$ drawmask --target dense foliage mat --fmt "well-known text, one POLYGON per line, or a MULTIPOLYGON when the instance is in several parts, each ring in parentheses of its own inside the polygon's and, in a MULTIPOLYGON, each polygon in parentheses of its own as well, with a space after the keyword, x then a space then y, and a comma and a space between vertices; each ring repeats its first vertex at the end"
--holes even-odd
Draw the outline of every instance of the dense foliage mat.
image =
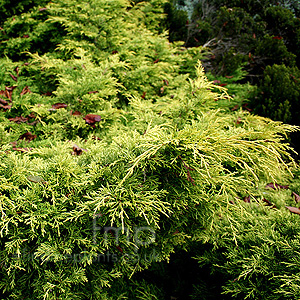
MULTIPOLYGON (((236 298, 291 299, 299 294, 299 255, 297 251, 299 228, 298 190, 291 177, 296 165, 291 156, 292 150, 286 142, 286 135, 297 128, 254 115, 241 109, 229 110, 232 99, 224 87, 208 80, 200 61, 208 53, 202 48, 184 48, 180 42, 170 44, 159 26, 165 21, 161 1, 130 3, 124 0, 57 1, 42 4, 8 19, 2 24, 5 35, 0 46, 7 56, 1 58, 0 149, 0 266, 0 297, 7 299, 162 299, 173 297, 211 300, 213 292, 203 278, 197 278, 191 291, 169 290, 159 278, 171 276, 168 261, 177 262, 178 268, 188 259, 222 275, 225 281, 217 288, 221 300, 221 289, 236 298), (158 280, 150 280, 152 274, 158 280)), ((177 282, 184 288, 186 283, 177 282)))

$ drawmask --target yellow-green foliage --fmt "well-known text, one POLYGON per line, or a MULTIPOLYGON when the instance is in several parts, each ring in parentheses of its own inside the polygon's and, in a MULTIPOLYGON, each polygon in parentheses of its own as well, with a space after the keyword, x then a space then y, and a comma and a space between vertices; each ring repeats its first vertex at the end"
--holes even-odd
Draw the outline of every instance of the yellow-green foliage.
MULTIPOLYGON (((0 111, 0 264, 0 291, 2 299, 163 299, 166 295, 163 289, 138 277, 139 272, 152 267, 154 263, 170 260, 171 254, 179 249, 190 250, 195 243, 213 242, 206 234, 221 224, 215 213, 221 211, 225 214, 223 222, 235 216, 230 209, 231 202, 249 195, 257 196, 257 187, 265 183, 288 181, 293 163, 288 145, 284 142, 286 134, 297 128, 240 111, 229 114, 221 108, 231 100, 225 88, 215 85, 207 79, 200 61, 190 70, 190 65, 203 55, 202 49, 182 49, 180 43, 169 44, 164 34, 157 34, 161 11, 157 1, 132 5, 127 1, 109 0, 78 1, 51 1, 47 7, 47 24, 60 24, 59 33, 61 40, 56 50, 48 53, 28 53, 28 64, 6 58, 2 60, 1 77, 6 86, 17 86, 12 92, 12 107, 0 111), (121 233, 115 237, 104 230, 112 226, 121 233), (88 124, 87 117, 90 113, 98 116, 94 123, 88 124), (136 231, 147 228, 138 237, 136 231), (32 92, 24 93, 27 85, 32 92), (10 74, 17 74, 16 82, 10 74), (80 110, 81 115, 73 113, 80 110)), ((34 18, 37 8, 19 17, 34 18)), ((245 218, 238 214, 236 222, 243 223, 245 218)), ((13 36, 6 44, 16 42, 13 36)), ((5 25, 9 27, 13 21, 9 19, 5 25)))

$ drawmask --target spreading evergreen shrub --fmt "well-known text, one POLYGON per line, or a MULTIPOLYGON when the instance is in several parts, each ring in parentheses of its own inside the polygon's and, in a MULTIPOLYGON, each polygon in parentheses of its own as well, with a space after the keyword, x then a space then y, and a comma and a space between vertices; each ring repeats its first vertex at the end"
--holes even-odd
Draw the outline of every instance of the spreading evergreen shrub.
POLYGON ((300 77, 300 72, 298 68, 291 68, 284 65, 274 65, 272 66, 267 66, 260 86, 259 91, 252 104, 255 109, 255 112, 265 116, 267 116, 275 120, 281 120, 287 123, 299 124, 299 113, 300 105, 299 107, 300 87, 299 83, 300 77))
MULTIPOLYGON (((1 59, 0 154, 0 266, 0 296, 4 299, 166 299, 179 295, 197 299, 207 285, 205 281, 195 282, 193 291, 181 293, 187 282, 176 283, 183 289, 174 292, 167 291, 159 280, 151 280, 151 275, 157 274, 157 267, 166 264, 175 257, 176 262, 185 251, 190 262, 193 258, 213 266, 225 264, 232 253, 232 266, 223 269, 229 281, 224 283, 224 290, 235 297, 247 295, 254 300, 259 294, 268 297, 269 286, 262 285, 258 272, 247 273, 253 266, 251 246, 265 245, 259 234, 247 236, 249 220, 260 223, 253 228, 261 233, 265 225, 272 227, 270 220, 283 220, 287 226, 293 223, 296 232, 298 220, 285 206, 292 207, 293 199, 286 194, 276 202, 277 210, 267 209, 263 204, 271 202, 272 191, 262 188, 267 184, 275 187, 289 183, 295 163, 291 156, 292 150, 286 142, 286 135, 297 128, 254 115, 239 109, 229 112, 223 107, 230 104, 231 99, 223 85, 209 81, 199 60, 206 55, 202 48, 183 49, 183 43, 168 43, 167 33, 160 33, 159 24, 164 21, 163 6, 156 1, 130 3, 124 0, 92 0, 86 1, 58 0, 50 2, 42 11, 38 7, 5 21, 6 40, 1 43, 3 49, 15 49, 1 59), (12 32, 17 33, 16 20, 20 29, 24 23, 24 33, 37 30, 28 45, 12 32), (245 245, 241 252, 246 257, 243 261, 233 248, 236 243, 245 245), (250 206, 242 202, 249 197, 256 198, 250 206), (50 41, 44 33, 50 28, 53 35, 50 41), (228 250, 217 254, 219 244, 228 250), (254 280, 243 280, 247 274, 253 275, 254 280), (38 17, 38 12, 46 12, 42 19, 38 17), (47 51, 42 43, 52 44, 47 51), (269 201, 263 203, 262 194, 269 201), (259 218, 254 217, 263 211, 259 218)), ((289 251, 281 257, 281 263, 290 266, 287 275, 277 265, 272 266, 268 260, 260 262, 260 266, 270 268, 265 278, 272 278, 272 288, 284 298, 289 299, 296 289, 298 278, 290 275, 298 268, 290 265, 299 253, 289 251), (282 286, 288 279, 291 284, 282 286), (273 273, 279 278, 273 280, 273 273)), ((285 253, 286 245, 283 241, 278 245, 270 241, 271 254, 285 253)), ((289 234, 285 242, 290 244, 295 235, 289 234)), ((273 231, 265 236, 272 238, 273 231)))

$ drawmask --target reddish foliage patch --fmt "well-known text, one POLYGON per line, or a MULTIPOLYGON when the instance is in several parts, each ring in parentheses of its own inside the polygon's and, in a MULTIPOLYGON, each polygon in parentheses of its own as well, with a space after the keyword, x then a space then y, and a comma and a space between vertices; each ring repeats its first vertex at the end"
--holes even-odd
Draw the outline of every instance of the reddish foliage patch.
POLYGON ((0 90, 0 95, 2 95, 7 98, 11 101, 12 101, 12 94, 13 90, 18 86, 13 86, 9 87, 5 87, 5 90, 0 90))
POLYGON ((300 209, 295 207, 285 206, 289 211, 293 213, 298 214, 300 215, 300 209))
POLYGON ((17 81, 17 77, 13 75, 11 73, 9 74, 14 81, 17 81))
POLYGON ((12 150, 17 151, 24 152, 28 152, 34 149, 32 148, 12 148, 12 150))
POLYGON ((244 202, 249 203, 251 202, 251 196, 249 195, 250 196, 245 196, 243 199, 244 202))
POLYGON ((0 104, 4 105, 8 105, 8 102, 1 98, 0 99, 0 104))
POLYGON ((290 186, 284 185, 280 185, 276 183, 274 184, 275 183, 270 183, 266 185, 266 188, 279 189, 288 189, 289 187, 290 186))
POLYGON ((83 118, 86 122, 86 124, 93 125, 97 122, 100 122, 101 121, 101 117, 100 115, 92 114, 88 114, 83 118))
POLYGON ((292 192, 292 197, 293 195, 296 202, 297 203, 299 203, 300 201, 300 196, 294 192, 292 192))
POLYGON ((20 124, 20 123, 24 123, 29 120, 28 119, 27 117, 19 116, 18 116, 14 118, 9 118, 9 122, 10 121, 20 124))
POLYGON ((88 150, 81 148, 75 144, 73 146, 73 150, 72 155, 80 155, 84 152, 82 151, 86 152, 88 151, 88 150))
POLYGON ((27 132, 25 133, 19 137, 19 141, 21 139, 26 139, 24 140, 30 141, 34 140, 37 136, 32 134, 31 132, 27 132))
POLYGON ((79 116, 82 114, 78 111, 71 112, 71 114, 75 116, 79 116))
POLYGON ((56 109, 67 108, 68 105, 64 103, 57 103, 52 105, 52 109, 56 109))
POLYGON ((21 92, 20 95, 23 95, 28 93, 32 93, 28 86, 25 86, 21 92))

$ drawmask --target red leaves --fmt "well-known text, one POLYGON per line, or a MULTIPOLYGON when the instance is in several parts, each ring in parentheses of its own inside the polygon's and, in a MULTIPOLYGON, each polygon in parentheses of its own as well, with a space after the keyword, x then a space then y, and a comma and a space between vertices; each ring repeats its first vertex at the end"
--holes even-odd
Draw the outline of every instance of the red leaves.
POLYGON ((300 209, 295 207, 287 206, 285 206, 290 212, 300 215, 300 209))
POLYGON ((300 79, 300 78, 297 79, 294 75, 290 74, 289 74, 291 78, 292 78, 295 83, 299 83, 298 82, 300 79))
MULTIPOLYGON (((300 215, 300 209, 296 207, 286 206, 285 206, 290 212, 296 214, 300 215)), ((292 191, 292 196, 294 196, 295 202, 298 203, 300 202, 300 197, 297 193, 293 192, 292 191)))
POLYGON ((156 59, 153 63, 155 64, 159 62, 159 59, 156 59))
POLYGON ((12 86, 10 87, 5 87, 6 95, 7 93, 7 98, 11 99, 9 100, 12 101, 12 93, 15 88, 17 88, 17 86, 12 86))
POLYGON ((241 124, 242 122, 242 121, 241 117, 238 117, 236 121, 236 124, 241 124))
MULTIPOLYGON (((28 120, 33 118, 34 120, 35 116, 34 113, 30 113, 27 117, 19 116, 17 116, 13 118, 9 118, 9 121, 14 122, 18 124, 27 122, 28 120)), ((34 121, 31 123, 26 123, 29 125, 34 125, 39 121, 34 121)))
POLYGON ((294 192, 292 192, 292 196, 294 196, 295 202, 298 203, 300 202, 300 196, 294 192))
POLYGON ((32 134, 31 132, 27 132, 25 133, 19 137, 19 141, 21 139, 25 139, 26 141, 30 141, 34 140, 37 136, 32 134))
MULTIPOLYGON (((249 195, 247 197, 246 195, 243 199, 244 202, 247 203, 251 203, 251 200, 255 200, 253 201, 257 202, 259 201, 254 197, 250 198, 252 197, 249 195)), ((266 202, 266 205, 271 207, 272 208, 277 208, 275 204, 274 204, 270 201, 264 198, 262 200, 265 204, 266 202)))
MULTIPOLYGON (((13 90, 18 86, 6 86, 4 90, 0 90, 0 96, 3 96, 8 99, 9 102, 12 102, 12 96, 13 90)), ((5 100, 1 98, 0 99, 0 108, 5 109, 3 110, 10 109, 12 105, 10 104, 5 100)), ((31 92, 28 86, 26 85, 20 94, 21 96, 31 92)), ((11 74, 8 74, 16 81, 17 81, 17 77, 11 74)), ((17 66, 15 69, 18 77, 19 74, 19 69, 17 66)))
MULTIPOLYGON (((22 144, 23 143, 19 140, 24 140, 29 143, 30 142, 37 138, 37 135, 33 134, 30 132, 25 132, 25 133, 20 136, 19 136, 18 140, 10 143, 12 146, 13 147, 12 150, 23 152, 28 152, 32 150, 32 148, 28 148, 18 147, 19 142, 20 143, 22 144)), ((31 123, 28 123, 28 120, 34 118, 36 118, 35 117, 34 113, 30 113, 27 117, 19 116, 13 118, 9 118, 9 121, 14 122, 18 124, 27 122, 28 125, 34 125, 39 121, 35 121, 31 123)))
POLYGON ((13 106, 11 105, 9 105, 7 101, 1 98, 0 99, 0 108, 4 109, 5 110, 9 109, 13 106))
POLYGON ((96 136, 92 136, 93 141, 94 140, 97 140, 101 141, 102 139, 96 136))
POLYGON ((99 93, 99 91, 89 91, 88 94, 99 93))
POLYGON ((276 36, 272 37, 272 39, 278 40, 282 40, 282 36, 276 36))
POLYGON ((32 93, 28 86, 25 86, 21 92, 20 94, 21 96, 27 94, 28 93, 32 93))
POLYGON ((13 90, 18 86, 13 86, 9 87, 5 87, 5 90, 0 90, 0 95, 2 95, 7 98, 11 101, 12 101, 12 94, 13 90))
POLYGON ((93 126, 95 126, 93 125, 97 122, 100 122, 101 121, 101 117, 100 115, 92 114, 87 114, 83 119, 87 122, 85 123, 93 126))
POLYGON ((4 109, 5 110, 10 109, 12 106, 8 104, 8 102, 1 98, 0 99, 0 108, 4 109))
POLYGON ((270 183, 265 186, 266 188, 279 189, 286 189, 290 188, 286 185, 280 185, 276 183, 270 183))
MULTIPOLYGON (((280 189, 286 189, 290 188, 286 185, 280 185, 275 183, 270 183, 265 186, 267 188, 271 188, 275 190, 280 189)), ((285 208, 286 208, 292 213, 300 215, 300 208, 295 207, 291 206, 285 206, 285 208)), ((277 208, 275 204, 274 204, 270 201, 264 198, 261 200, 268 206, 272 208, 277 208)), ((294 196, 295 201, 296 203, 300 203, 300 197, 297 193, 293 192, 292 193, 291 195, 294 196)), ((243 198, 243 201, 247 203, 250 203, 250 196, 247 196, 243 198)), ((255 198, 252 199, 256 200, 255 198)))
POLYGON ((228 84, 225 83, 221 83, 221 81, 219 80, 214 80, 213 83, 219 86, 224 87, 228 84))
POLYGON ((261 200, 267 204, 267 206, 271 206, 273 208, 277 208, 276 205, 275 205, 270 201, 264 198, 261 200))
POLYGON ((27 152, 28 152, 34 149, 32 148, 22 148, 16 147, 18 148, 13 147, 15 148, 12 148, 12 150, 17 151, 24 152, 22 153, 27 152))
MULTIPOLYGON (((247 107, 248 104, 246 103, 242 105, 242 108, 250 112, 253 110, 247 107)), ((231 111, 235 111, 239 109, 239 105, 237 103, 235 106, 231 108, 231 111)))
POLYGON ((8 105, 8 102, 1 98, 0 99, 0 104, 4 105, 8 105))
POLYGON ((146 93, 147 92, 143 92, 142 96, 140 97, 144 99, 145 99, 146 93))
POLYGON ((251 202, 251 196, 250 195, 243 198, 243 200, 244 202, 249 203, 251 202))
POLYGON ((34 112, 31 112, 28 116, 28 118, 35 118, 36 116, 34 112))
POLYGON ((11 109, 12 105, 1 105, 0 103, 0 108, 4 109, 5 110, 11 109))
POLYGON ((71 112, 71 114, 75 116, 80 116, 81 114, 81 112, 77 111, 71 112))
POLYGON ((123 253, 123 250, 120 246, 116 246, 116 248, 117 248, 119 252, 123 253))
POLYGON ((42 11, 48 10, 46 9, 48 8, 43 7, 45 8, 39 8, 40 13, 42 11))
POLYGON ((56 109, 67 108, 68 105, 63 103, 57 103, 52 105, 52 109, 56 109))
POLYGON ((73 146, 73 150, 72 155, 77 155, 77 156, 82 154, 84 150, 84 152, 85 152, 89 151, 88 150, 81 148, 75 144, 73 146))
MULTIPOLYGON (((13 86, 9 87, 5 87, 5 90, 0 90, 0 95, 4 96, 5 97, 11 102, 12 102, 12 94, 13 90, 18 86, 13 86)), ((1 98, 0 99, 0 108, 4 109, 5 110, 9 109, 13 106, 11 104, 7 104, 9 103, 5 100, 1 98)), ((14 75, 9 74, 12 76, 14 75)))
POLYGON ((47 92, 42 94, 44 96, 51 96, 52 94, 52 92, 48 92, 50 91, 47 92))
POLYGON ((19 116, 18 116, 14 118, 9 118, 9 122, 10 121, 20 124, 20 123, 24 123, 29 120, 28 119, 27 117, 19 116))
POLYGON ((241 106, 246 110, 250 112, 253 110, 247 107, 248 103, 246 103, 241 106))
POLYGON ((17 77, 13 75, 11 73, 9 74, 11 78, 15 81, 17 81, 17 77))
POLYGON ((9 74, 14 81, 17 81, 17 77, 19 76, 19 67, 18 66, 13 70, 16 72, 17 76, 15 76, 12 74, 11 73, 9 74))
POLYGON ((192 177, 190 173, 190 171, 194 171, 194 169, 193 169, 187 165, 185 163, 181 156, 178 156, 182 162, 184 167, 187 171, 187 180, 193 184, 194 185, 195 185, 195 181, 192 177))
POLYGON ((164 84, 168 86, 169 84, 168 80, 164 79, 163 80, 164 84))

